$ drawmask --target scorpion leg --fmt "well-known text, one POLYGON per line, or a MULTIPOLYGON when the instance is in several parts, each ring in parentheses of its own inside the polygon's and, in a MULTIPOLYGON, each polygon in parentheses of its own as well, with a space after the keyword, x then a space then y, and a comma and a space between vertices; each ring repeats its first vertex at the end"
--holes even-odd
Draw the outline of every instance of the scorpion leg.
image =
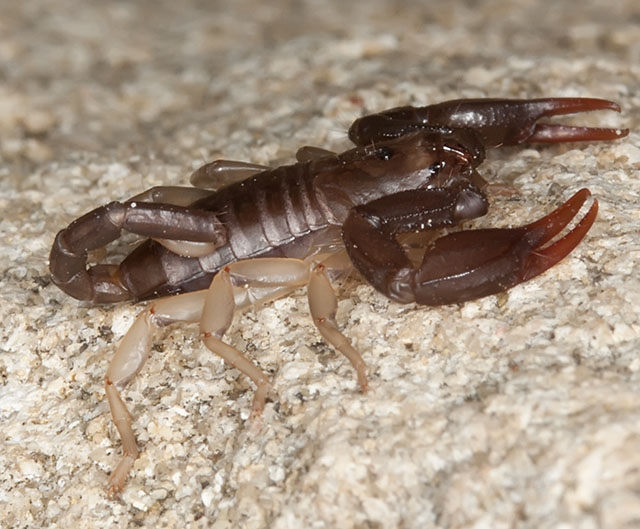
MULTIPOLYGON (((197 188, 201 188, 210 190, 217 189, 232 183, 243 180, 263 171, 272 169, 267 166, 241 161, 219 159, 202 166, 192 173, 190 180, 191 184, 197 188)), ((329 156, 334 156, 335 152, 312 146, 302 146, 296 153, 296 158, 298 162, 302 162, 309 161, 329 156)))
POLYGON ((230 264, 216 274, 208 291, 201 321, 201 332, 203 341, 210 350, 221 357, 228 363, 250 377, 257 387, 252 404, 252 414, 258 414, 262 411, 267 394, 271 387, 268 376, 247 358, 236 348, 223 341, 223 337, 231 323, 237 306, 233 287, 246 287, 272 288, 281 287, 292 288, 306 284, 308 280, 308 264, 296 259, 276 259, 253 259, 230 264))
POLYGON ((592 98, 544 98, 540 99, 464 99, 448 101, 424 107, 401 107, 357 119, 349 129, 349 138, 357 145, 363 146, 425 129, 446 133, 449 127, 456 129, 466 128, 474 131, 481 139, 485 147, 520 144, 526 142, 559 142, 613 140, 626 136, 629 129, 567 126, 537 123, 540 118, 596 110, 612 110, 620 113, 620 107, 614 102, 592 98))
POLYGON ((175 240, 159 238, 152 238, 157 242, 175 254, 185 257, 201 257, 210 254, 218 248, 220 244, 209 242, 200 242, 179 240, 175 240))
MULTIPOLYGON (((203 321, 203 308, 209 293, 206 289, 161 299, 153 302, 146 310, 139 315, 122 340, 109 366, 105 380, 105 389, 113 420, 120 436, 123 448, 123 456, 109 479, 109 494, 113 496, 122 490, 128 474, 139 452, 132 426, 132 418, 121 396, 122 391, 144 365, 150 352, 154 331, 158 328, 174 323, 194 323, 203 321)), ((251 289, 252 295, 248 297, 246 288, 234 288, 234 307, 241 310, 253 305, 277 298, 295 289, 298 285, 280 284, 274 284, 255 286, 251 289)), ((252 375, 260 371, 246 359, 239 367, 244 373, 248 363, 253 368, 252 375)), ((216 302, 229 305, 229 299, 220 299, 216 302)))
MULTIPOLYGON (((113 420, 120 436, 123 448, 123 456, 109 479, 109 495, 115 495, 122 489, 128 474, 139 452, 132 426, 132 418, 121 396, 121 392, 143 366, 149 355, 154 331, 158 328, 173 323, 195 323, 202 320, 203 307, 208 294, 207 289, 161 299, 154 302, 143 312, 139 315, 122 340, 109 366, 105 380, 105 389, 113 420)), ((236 308, 243 309, 252 304, 265 302, 270 299, 274 299, 287 293, 297 287, 277 285, 276 287, 255 288, 252 297, 248 297, 244 288, 234 290, 236 308)))
POLYGON ((105 246, 119 237, 122 230, 146 237, 212 243, 218 248, 226 242, 226 230, 215 214, 208 211, 168 204, 160 204, 141 202, 113 202, 105 206, 100 207, 79 218, 57 234, 50 255, 50 267, 53 282, 63 291, 77 299, 88 300, 98 303, 119 301, 129 299, 131 295, 119 276, 119 265, 97 265, 87 269, 87 253, 91 251, 105 246))
POLYGON ((143 366, 149 354, 153 332, 156 328, 174 322, 197 322, 201 317, 206 291, 198 291, 155 301, 147 309, 139 315, 121 342, 109 366, 105 380, 105 389, 113 420, 121 439, 123 447, 123 456, 109 479, 109 495, 115 495, 122 489, 130 469, 138 455, 138 449, 132 426, 132 418, 120 394, 123 389, 143 366))
POLYGON ((224 334, 230 325, 237 306, 238 294, 233 290, 245 288, 250 291, 254 289, 272 289, 281 295, 295 288, 308 284, 309 305, 315 323, 323 337, 347 357, 356 370, 360 386, 364 390, 367 384, 364 361, 338 330, 335 320, 336 300, 327 275, 327 265, 319 264, 310 272, 311 263, 297 259, 281 258, 261 258, 241 261, 228 265, 215 276, 210 287, 202 317, 201 328, 204 343, 215 353, 251 378, 257 387, 252 406, 252 415, 258 414, 263 410, 266 397, 271 387, 268 377, 237 349, 222 340, 224 334))
POLYGON ((309 302, 314 321, 322 334, 329 342, 346 355, 357 370, 360 387, 366 388, 365 363, 337 329, 335 322, 335 298, 329 280, 329 272, 339 272, 351 263, 343 263, 332 254, 312 270, 313 263, 296 259, 278 258, 251 259, 231 264, 215 276, 209 289, 157 300, 139 315, 121 342, 109 366, 105 381, 105 389, 113 420, 122 441, 123 455, 109 479, 109 494, 113 496, 122 490, 128 474, 139 453, 132 425, 132 418, 120 393, 143 366, 148 357, 155 329, 177 322, 190 323, 199 322, 203 341, 208 348, 252 379, 257 387, 252 406, 252 415, 259 414, 263 409, 266 396, 271 387, 268 377, 237 349, 221 340, 232 320, 235 311, 282 296, 300 286, 309 285, 309 302))
POLYGON ((330 156, 334 156, 337 154, 335 152, 321 148, 313 146, 303 146, 297 150, 296 155, 296 160, 299 162, 304 162, 311 161, 323 158, 330 156))
POLYGON ((329 278, 326 265, 321 263, 313 267, 310 276, 308 287, 308 299, 310 311, 314 322, 320 333, 326 341, 345 356, 356 370, 357 380, 362 392, 367 391, 368 383, 366 369, 366 365, 359 352, 354 348, 346 337, 339 331, 335 318, 337 307, 337 299, 329 278))
POLYGON ((256 174, 270 169, 270 167, 241 161, 228 160, 220 159, 206 164, 200 167, 193 172, 190 178, 191 184, 196 187, 212 190, 218 189, 232 183, 240 181, 250 177, 256 174))
MULTIPOLYGON (((501 292, 542 273, 568 255, 588 232, 597 215, 597 201, 572 230, 560 239, 545 247, 548 242, 567 226, 576 215, 591 193, 583 188, 549 215, 528 225, 511 229, 488 229, 461 231, 437 239, 425 253, 421 266, 413 267, 391 231, 382 229, 380 219, 393 214, 387 203, 371 204, 353 210, 343 228, 346 246, 353 263, 376 288, 390 297, 401 302, 415 302, 432 306, 466 301, 501 292)), ((397 221, 395 229, 402 228, 397 221)))
POLYGON ((211 195, 213 191, 206 189, 202 189, 197 187, 183 186, 155 186, 129 199, 128 202, 142 202, 161 203, 182 206, 189 206, 200 199, 211 195))

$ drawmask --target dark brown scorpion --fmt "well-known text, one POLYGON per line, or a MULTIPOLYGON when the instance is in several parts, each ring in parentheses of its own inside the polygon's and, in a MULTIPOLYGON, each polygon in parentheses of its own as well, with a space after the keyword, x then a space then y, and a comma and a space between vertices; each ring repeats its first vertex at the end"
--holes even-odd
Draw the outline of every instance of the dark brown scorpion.
POLYGON ((148 299, 177 294, 154 302, 137 319, 123 339, 106 373, 106 391, 113 419, 122 439, 124 456, 110 478, 110 493, 121 491, 138 451, 129 412, 119 393, 143 366, 150 349, 153 328, 176 322, 199 322, 202 339, 209 349, 250 377, 257 387, 253 401, 253 413, 260 413, 271 385, 268 377, 237 349, 222 340, 236 310, 274 299, 306 284, 311 315, 323 338, 346 356, 355 369, 361 389, 368 387, 364 360, 338 329, 334 318, 337 304, 330 281, 353 266, 378 290, 396 302, 437 305, 461 302, 499 293, 542 273, 570 253, 590 229, 597 215, 597 201, 571 231, 551 244, 551 240, 569 224, 591 193, 583 188, 545 218, 519 228, 460 231, 441 237, 427 247, 420 265, 414 266, 397 237, 404 233, 440 229, 487 213, 486 182, 476 172, 486 148, 525 143, 610 140, 625 137, 629 130, 536 123, 541 117, 604 109, 621 111, 614 102, 588 98, 549 98, 529 100, 480 99, 451 101, 420 108, 402 107, 360 118, 350 127, 349 138, 358 146, 339 155, 317 148, 301 148, 297 163, 273 169, 241 162, 219 161, 203 166, 191 177, 195 187, 156 187, 125 202, 112 202, 77 219, 57 234, 49 259, 53 282, 72 297, 97 303, 148 299), (119 264, 87 265, 87 253, 117 239, 123 230, 149 238, 119 264), (248 178, 215 191, 201 188, 233 175, 248 178))

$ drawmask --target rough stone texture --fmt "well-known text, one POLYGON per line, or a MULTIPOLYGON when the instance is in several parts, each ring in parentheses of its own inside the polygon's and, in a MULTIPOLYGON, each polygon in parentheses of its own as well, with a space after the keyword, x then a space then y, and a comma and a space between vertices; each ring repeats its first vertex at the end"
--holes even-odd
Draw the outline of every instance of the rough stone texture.
POLYGON ((640 283, 638 279, 640 208, 640 9, 636 0, 537 3, 525 0, 400 2, 285 1, 175 2, 164 0, 98 2, 25 0, 4 3, 0 20, 0 241, 3 257, 0 263, 0 527, 22 527, 407 528, 627 528, 640 526, 640 283), (142 452, 120 501, 107 500, 104 484, 121 451, 103 394, 103 377, 114 348, 142 306, 88 307, 67 297, 49 282, 47 256, 54 234, 78 215, 110 200, 131 196, 152 185, 185 183, 191 170, 205 161, 221 157, 271 164, 286 163, 303 143, 341 150, 347 143, 344 131, 357 115, 402 104, 424 104, 463 96, 539 97, 548 95, 605 97, 621 103, 624 114, 583 116, 579 121, 631 127, 630 137, 617 143, 508 149, 493 153, 480 170, 489 180, 514 184, 523 194, 497 198, 482 225, 520 224, 545 214, 580 187, 589 187, 600 201, 601 215, 583 244, 566 260, 541 277, 501 296, 435 309, 396 305, 354 279, 342 293, 337 320, 368 363, 372 389, 364 396, 357 391, 352 369, 320 340, 307 313, 304 291, 237 318, 228 339, 251 354, 275 379, 275 391, 261 421, 248 421, 252 385, 199 344, 197 328, 172 328, 159 333, 151 359, 126 391, 142 452))

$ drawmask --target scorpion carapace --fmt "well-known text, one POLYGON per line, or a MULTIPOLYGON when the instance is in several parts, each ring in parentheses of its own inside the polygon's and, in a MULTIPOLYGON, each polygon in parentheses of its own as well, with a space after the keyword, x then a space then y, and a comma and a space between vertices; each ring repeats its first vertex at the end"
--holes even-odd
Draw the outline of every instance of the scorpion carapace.
POLYGON ((620 110, 614 102, 585 98, 554 98, 533 100, 457 100, 422 108, 404 107, 357 119, 348 133, 357 147, 340 154, 306 146, 298 151, 298 163, 273 169, 243 162, 219 161, 201 167, 191 178, 200 188, 156 187, 125 202, 112 202, 83 216, 58 233, 50 255, 53 282, 73 297, 98 303, 176 295, 155 301, 138 317, 122 341, 106 374, 106 391, 114 422, 122 439, 124 456, 109 480, 112 494, 120 490, 138 453, 130 416, 120 392, 143 366, 150 349, 153 329, 174 322, 199 322, 204 345, 249 376, 257 386, 252 413, 260 413, 271 385, 267 375, 223 338, 236 310, 275 298, 306 284, 311 315, 322 336, 349 359, 356 371, 360 388, 367 388, 366 364, 334 322, 337 303, 330 281, 354 266, 375 288, 396 301, 433 305, 460 302, 504 291, 547 270, 573 250, 593 224, 598 209, 596 200, 569 233, 551 242, 574 219, 590 192, 581 189, 548 216, 520 228, 471 230, 451 233, 428 245, 420 264, 414 265, 397 238, 402 233, 440 229, 486 214, 488 183, 475 171, 484 158, 484 148, 523 143, 609 140, 624 137, 628 130, 537 123, 541 117, 600 109, 620 110), (103 264, 87 267, 87 253, 118 238, 122 229, 149 238, 119 264, 103 264), (220 178, 232 179, 239 176, 248 178, 215 191, 206 188, 220 178))

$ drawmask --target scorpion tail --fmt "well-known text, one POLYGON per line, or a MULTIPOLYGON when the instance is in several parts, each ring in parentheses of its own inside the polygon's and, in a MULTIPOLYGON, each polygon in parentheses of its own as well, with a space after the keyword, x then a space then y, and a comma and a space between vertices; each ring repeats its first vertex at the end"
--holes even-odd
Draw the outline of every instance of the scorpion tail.
POLYGON ((87 252, 103 247, 119 238, 122 230, 146 237, 167 239, 178 241, 211 242, 218 247, 226 242, 226 230, 214 213, 170 204, 128 201, 123 203, 114 202, 95 209, 76 220, 57 234, 50 255, 50 269, 53 282, 62 290, 76 299, 102 303, 109 303, 137 298, 128 286, 120 265, 112 264, 103 264, 87 267, 87 252))

